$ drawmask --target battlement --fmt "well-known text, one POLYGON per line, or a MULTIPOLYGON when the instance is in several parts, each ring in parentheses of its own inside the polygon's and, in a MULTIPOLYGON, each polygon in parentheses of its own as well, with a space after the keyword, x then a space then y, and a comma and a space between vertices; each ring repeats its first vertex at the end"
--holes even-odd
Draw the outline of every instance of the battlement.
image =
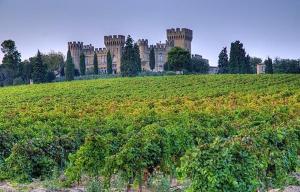
POLYGON ((107 53, 107 49, 105 48, 96 48, 95 51, 97 54, 106 54, 107 53))
POLYGON ((177 29, 172 28, 171 29, 167 29, 167 36, 168 40, 182 39, 192 41, 193 35, 193 31, 189 29, 185 28, 175 28, 177 29))
POLYGON ((155 44, 157 45, 150 45, 151 50, 152 48, 156 50, 166 51, 165 50, 167 49, 168 45, 166 44, 160 43, 155 44))
POLYGON ((148 47, 148 40, 146 39, 139 39, 137 43, 139 46, 144 46, 148 47))
POLYGON ((116 45, 121 46, 119 45, 123 46, 125 43, 125 36, 121 35, 112 35, 108 36, 104 36, 104 40, 105 46, 111 46, 116 45))
POLYGON ((83 47, 83 42, 79 42, 78 40, 78 42, 74 41, 72 42, 68 42, 68 49, 77 49, 75 48, 80 49, 84 48, 83 47))
POLYGON ((83 45, 83 49, 86 50, 94 50, 94 45, 93 47, 90 43, 90 45, 83 45))

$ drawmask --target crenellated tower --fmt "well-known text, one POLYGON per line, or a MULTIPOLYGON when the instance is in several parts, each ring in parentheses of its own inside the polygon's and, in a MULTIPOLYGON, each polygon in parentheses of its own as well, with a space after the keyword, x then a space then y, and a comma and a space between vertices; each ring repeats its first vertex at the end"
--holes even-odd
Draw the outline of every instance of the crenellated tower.
POLYGON ((124 49, 125 40, 125 36, 121 35, 115 35, 111 36, 104 36, 104 43, 108 51, 109 50, 110 52, 112 57, 113 63, 113 69, 114 73, 120 73, 121 59, 122 53, 123 47, 124 49))
POLYGON ((181 28, 175 28, 177 29, 171 28, 173 29, 167 29, 167 40, 171 42, 171 41, 174 42, 174 46, 183 48, 187 50, 191 53, 191 44, 193 37, 193 31, 189 29, 184 28, 180 29, 181 28))
POLYGON ((148 40, 146 39, 139 39, 137 42, 138 47, 139 45, 140 56, 141 60, 142 70, 149 71, 150 71, 150 64, 149 66, 150 58, 149 60, 150 49, 148 44, 148 40))
POLYGON ((70 50, 72 59, 75 66, 76 67, 74 68, 79 70, 80 62, 80 54, 82 53, 83 49, 83 42, 77 42, 73 41, 75 42, 68 42, 68 49, 70 50))

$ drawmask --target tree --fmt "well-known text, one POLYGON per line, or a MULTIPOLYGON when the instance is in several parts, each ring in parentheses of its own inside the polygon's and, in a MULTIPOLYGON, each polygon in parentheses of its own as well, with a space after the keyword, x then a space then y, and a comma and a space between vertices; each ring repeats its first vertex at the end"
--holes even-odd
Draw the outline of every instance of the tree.
POLYGON ((247 69, 246 65, 245 67, 246 53, 244 47, 243 49, 243 45, 240 41, 236 41, 236 42, 231 43, 230 57, 229 64, 229 73, 237 74, 238 73, 246 73, 247 69))
POLYGON ((107 57, 107 72, 108 74, 112 74, 113 72, 112 63, 112 59, 111 55, 110 50, 108 50, 107 57))
POLYGON ((52 72, 58 72, 60 71, 60 67, 64 62, 64 57, 62 53, 61 52, 57 52, 51 51, 50 53, 44 54, 42 56, 43 61, 45 65, 46 65, 48 70, 52 72))
POLYGON ((13 40, 6 40, 2 42, 1 46, 2 46, 1 50, 4 54, 3 61, 2 59, 2 64, 12 71, 13 78, 14 78, 21 75, 20 72, 21 65, 20 67, 21 59, 21 55, 17 50, 15 43, 13 40))
POLYGON ((133 43, 133 40, 130 35, 129 35, 126 40, 124 49, 121 60, 121 72, 122 76, 136 76, 138 72, 137 67, 136 51, 135 51, 133 43))
POLYGON ((184 70, 191 71, 191 57, 189 51, 186 50, 178 47, 175 47, 171 49, 168 54, 168 62, 167 60, 168 65, 168 69, 172 71, 180 71, 184 70))
POLYGON ((84 53, 81 53, 80 58, 80 73, 81 75, 85 75, 86 71, 85 57, 84 53))
POLYGON ((276 58, 274 61, 273 65, 273 69, 274 73, 300 73, 300 60, 288 59, 284 59, 276 58))
POLYGON ((209 63, 207 59, 202 58, 202 56, 198 55, 194 56, 193 56, 191 60, 192 68, 192 70, 193 72, 205 74, 208 73, 209 69, 209 63))
POLYGON ((32 79, 34 83, 42 83, 46 82, 47 66, 43 63, 42 56, 39 50, 38 51, 38 52, 34 63, 32 67, 32 79))
POLYGON ((23 78, 25 82, 29 83, 29 82, 32 77, 32 63, 30 61, 26 60, 21 63, 22 67, 22 78, 23 78))
POLYGON ((265 69, 265 73, 269 74, 273 74, 273 64, 272 59, 268 57, 268 59, 264 61, 264 63, 266 68, 265 69))
POLYGON ((153 71, 155 68, 155 54, 153 46, 150 50, 149 59, 151 60, 149 61, 150 69, 153 71))
POLYGON ((229 73, 229 63, 228 58, 227 47, 224 47, 222 51, 221 51, 219 55, 219 59, 218 63, 219 73, 224 74, 229 73))
POLYGON ((135 43, 134 46, 134 56, 136 68, 135 70, 138 72, 141 72, 142 71, 141 62, 140 54, 138 45, 135 43))
POLYGON ((72 59, 70 50, 68 50, 66 63, 66 67, 65 72, 67 82, 68 81, 70 81, 74 80, 74 64, 72 59))
POLYGON ((251 57, 250 59, 251 71, 252 74, 256 74, 257 70, 257 64, 261 64, 262 63, 262 59, 260 58, 255 57, 251 57))
POLYGON ((252 73, 250 59, 251 61, 251 58, 248 54, 245 58, 245 62, 243 67, 242 68, 243 71, 241 71, 245 74, 249 74, 252 73))
POLYGON ((94 54, 93 67, 94 65, 94 74, 98 74, 99 72, 98 65, 98 61, 96 51, 94 54))

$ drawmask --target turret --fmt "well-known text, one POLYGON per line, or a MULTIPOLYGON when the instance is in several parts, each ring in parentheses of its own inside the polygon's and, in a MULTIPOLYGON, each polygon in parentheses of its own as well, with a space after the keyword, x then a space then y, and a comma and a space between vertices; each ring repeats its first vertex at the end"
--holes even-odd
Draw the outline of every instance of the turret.
POLYGON ((104 42, 107 50, 109 50, 112 56, 113 62, 113 69, 114 73, 118 73, 120 72, 121 60, 122 52, 125 42, 125 36, 121 35, 112 35, 108 36, 104 36, 104 42))
POLYGON ((68 42, 68 49, 70 50, 72 59, 75 66, 76 67, 74 68, 79 70, 80 62, 80 54, 82 53, 83 49, 83 42, 78 42, 72 41, 74 42, 68 42))
POLYGON ((168 41, 173 42, 174 42, 174 46, 183 48, 191 52, 191 44, 193 37, 193 31, 189 29, 185 28, 179 29, 181 28, 175 28, 177 29, 171 28, 173 29, 167 29, 167 37, 168 41))

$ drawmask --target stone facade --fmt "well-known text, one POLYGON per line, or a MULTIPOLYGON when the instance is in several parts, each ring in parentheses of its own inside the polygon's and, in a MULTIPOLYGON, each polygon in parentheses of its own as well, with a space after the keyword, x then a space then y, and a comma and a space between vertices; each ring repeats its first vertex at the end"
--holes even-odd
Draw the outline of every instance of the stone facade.
MULTIPOLYGON (((107 73, 107 55, 108 49, 111 53, 113 62, 113 73, 120 73, 121 57, 122 53, 125 43, 125 36, 121 35, 114 35, 112 36, 104 36, 104 40, 105 48, 95 48, 91 45, 83 45, 83 42, 68 42, 68 48, 70 49, 75 68, 79 70, 80 56, 81 53, 84 53, 86 58, 86 66, 88 72, 93 70, 93 63, 94 53, 98 54, 97 55, 99 68, 100 73, 107 73)), ((146 71, 150 71, 149 60, 149 55, 152 48, 154 49, 155 57, 155 69, 152 71, 160 72, 164 70, 164 65, 167 61, 167 55, 171 48, 176 47, 180 47, 185 49, 191 52, 191 44, 193 36, 192 30, 184 28, 179 28, 175 29, 167 29, 167 39, 165 43, 160 42, 154 45, 149 45, 147 39, 139 39, 137 42, 139 48, 142 66, 142 70, 146 71)))

